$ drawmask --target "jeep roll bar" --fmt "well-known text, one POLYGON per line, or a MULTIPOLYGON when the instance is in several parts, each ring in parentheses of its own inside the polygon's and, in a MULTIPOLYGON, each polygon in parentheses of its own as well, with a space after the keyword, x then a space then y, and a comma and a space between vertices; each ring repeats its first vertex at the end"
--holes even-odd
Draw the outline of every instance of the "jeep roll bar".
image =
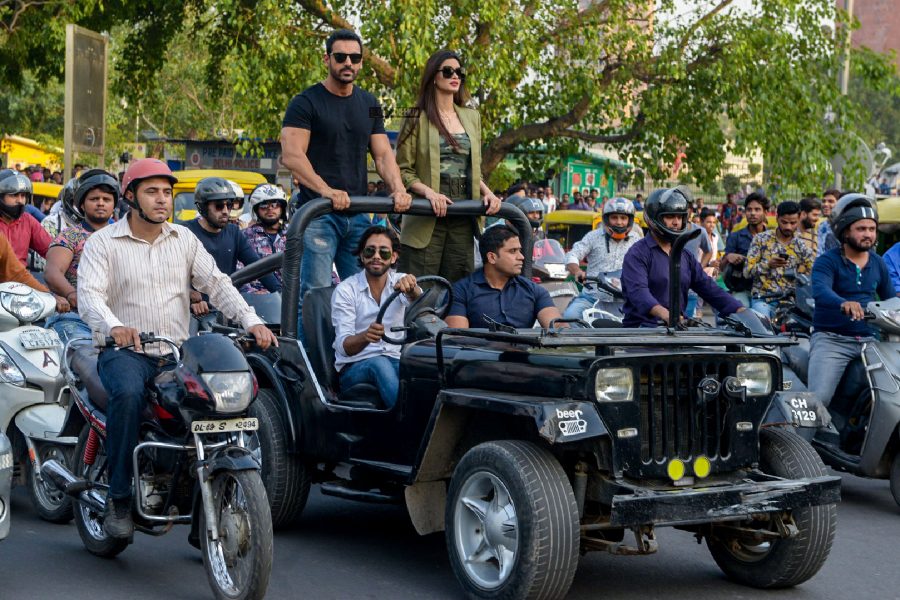
POLYGON ((688 242, 701 235, 702 230, 698 228, 694 230, 687 230, 679 235, 672 244, 669 259, 669 321, 666 325, 671 329, 676 328, 680 321, 681 317, 681 257, 685 246, 688 242))
MULTIPOLYGON (((282 253, 274 253, 232 274, 231 278, 234 285, 238 287, 281 268, 283 285, 281 311, 281 336, 297 339, 298 330, 298 310, 300 287, 300 272, 303 249, 303 234, 312 219, 334 212, 330 199, 318 198, 304 203, 292 216, 286 234, 286 250, 282 253)), ((340 214, 379 213, 424 216, 435 216, 431 204, 425 199, 414 199, 408 211, 400 213, 394 210, 392 198, 360 196, 351 196, 351 206, 340 214)), ((530 277, 532 268, 532 230, 526 216, 516 207, 504 202, 495 216, 508 220, 518 232, 524 255, 523 276, 530 277)), ((447 216, 484 216, 486 206, 479 200, 459 200, 447 207, 447 216)))

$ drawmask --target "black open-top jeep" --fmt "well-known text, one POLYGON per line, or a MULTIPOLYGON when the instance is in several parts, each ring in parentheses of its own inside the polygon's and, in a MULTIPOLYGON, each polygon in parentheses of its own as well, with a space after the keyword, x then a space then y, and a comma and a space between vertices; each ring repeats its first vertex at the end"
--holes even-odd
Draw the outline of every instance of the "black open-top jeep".
MULTIPOLYGON (((297 304, 303 231, 312 219, 332 211, 329 200, 307 202, 291 219, 285 255, 272 255, 232 276, 237 284, 282 267, 284 291, 279 327, 280 348, 247 355, 261 387, 253 412, 260 420, 259 440, 264 476, 276 525, 288 523, 302 512, 312 482, 325 494, 375 503, 405 503, 415 528, 422 534, 445 530, 451 566, 470 598, 554 598, 564 596, 573 579, 580 551, 603 550, 619 554, 648 554, 656 551, 655 526, 672 526, 705 538, 715 561, 732 579, 756 587, 791 587, 813 577, 827 558, 835 531, 840 479, 829 475, 807 441, 766 417, 782 388, 781 364, 776 349, 790 339, 752 336, 749 329, 651 328, 447 329, 442 320, 449 306, 440 282, 407 309, 400 369, 400 394, 395 407, 385 410, 373 386, 338 389, 330 312, 331 287, 310 291, 303 304, 304 347, 298 340, 297 304)), ((530 228, 523 214, 506 204, 499 213, 518 228, 526 255, 525 275, 530 269, 530 228)), ((350 212, 392 213, 390 199, 353 198, 350 212)), ((482 204, 467 200, 450 206, 453 215, 483 215, 482 204)), ((415 200, 409 214, 433 215, 428 202, 415 200)))

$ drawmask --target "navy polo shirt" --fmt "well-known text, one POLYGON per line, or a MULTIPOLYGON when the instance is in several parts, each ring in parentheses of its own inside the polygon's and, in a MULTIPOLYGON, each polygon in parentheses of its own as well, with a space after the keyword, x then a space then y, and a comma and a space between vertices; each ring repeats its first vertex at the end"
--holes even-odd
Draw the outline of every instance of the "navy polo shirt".
POLYGON ((517 328, 532 328, 539 312, 545 308, 555 306, 547 290, 527 278, 519 276, 510 279, 502 290, 494 289, 486 280, 482 268, 453 284, 454 300, 449 312, 450 316, 467 317, 471 328, 488 328, 484 315, 499 323, 517 328))
POLYGON ((824 331, 851 337, 870 337, 876 334, 865 321, 853 321, 841 311, 841 304, 848 301, 859 302, 864 309, 868 303, 877 299, 884 300, 894 297, 895 290, 885 261, 872 250, 869 251, 869 259, 865 267, 861 269, 843 255, 842 248, 834 248, 823 253, 814 263, 812 275, 812 286, 815 303, 813 322, 814 331, 824 331))
MULTIPOLYGON (((657 304, 669 309, 669 256, 660 246, 651 234, 641 239, 630 248, 624 259, 621 279, 625 300, 623 308, 624 316, 623 323, 625 327, 656 326, 660 321, 650 315, 650 310, 657 304)), ((719 287, 713 279, 707 275, 694 255, 687 251, 682 251, 680 273, 681 281, 681 295, 680 302, 682 314, 687 304, 689 290, 694 290, 701 298, 710 303, 720 314, 729 315, 742 307, 741 303, 719 287)))
POLYGON ((730 233, 727 237, 725 251, 726 254, 738 254, 744 256, 748 255, 751 243, 754 236, 751 232, 749 226, 747 226, 736 232, 730 233))

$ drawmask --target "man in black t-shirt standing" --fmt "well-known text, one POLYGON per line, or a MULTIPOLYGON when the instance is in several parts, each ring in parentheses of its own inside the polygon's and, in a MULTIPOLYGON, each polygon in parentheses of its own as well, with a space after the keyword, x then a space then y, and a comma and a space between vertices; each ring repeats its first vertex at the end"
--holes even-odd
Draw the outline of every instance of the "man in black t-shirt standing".
MULTIPOLYGON (((412 198, 405 190, 384 125, 381 108, 374 96, 354 85, 362 65, 362 41, 355 32, 337 29, 326 41, 325 62, 329 76, 322 82, 314 85, 293 98, 287 108, 281 133, 282 161, 299 181, 301 204, 318 197, 329 198, 336 211, 345 210, 350 204, 349 197, 367 195, 367 152, 371 152, 378 172, 389 187, 396 211, 401 212, 409 208, 412 198)), ((301 270, 300 311, 305 293, 310 289, 331 285, 332 262, 335 266, 342 280, 361 270, 354 252, 362 233, 372 224, 370 214, 348 215, 332 213, 315 219, 304 233, 304 246, 301 270)))

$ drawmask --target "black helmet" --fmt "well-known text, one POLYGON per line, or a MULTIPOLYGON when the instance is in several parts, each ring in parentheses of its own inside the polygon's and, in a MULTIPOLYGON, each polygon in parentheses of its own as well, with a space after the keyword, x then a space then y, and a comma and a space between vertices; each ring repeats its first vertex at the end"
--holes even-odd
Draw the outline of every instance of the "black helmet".
POLYGON ((654 190, 647 199, 644 205, 644 219, 653 233, 665 241, 671 243, 682 233, 686 230, 688 217, 688 200, 683 191, 677 188, 654 190), (670 229, 665 226, 662 217, 669 215, 682 215, 682 227, 678 230, 670 229))
POLYGON ((540 212, 541 216, 537 221, 529 220, 530 225, 536 229, 542 226, 544 207, 542 202, 535 198, 515 196, 506 200, 507 202, 520 209, 526 216, 531 212, 540 212))
POLYGON ((234 188, 228 180, 220 177, 208 177, 199 181, 194 192, 194 201, 200 215, 205 218, 207 215, 207 205, 209 202, 222 201, 231 201, 239 199, 234 188))
POLYGON ((848 227, 857 221, 865 219, 871 219, 878 223, 877 203, 871 198, 861 193, 849 193, 842 196, 832 210, 831 217, 833 232, 838 241, 843 243, 842 235, 848 227))
POLYGON ((113 195, 114 199, 114 207, 118 204, 120 193, 118 180, 110 173, 101 169, 91 169, 83 173, 79 176, 75 185, 72 209, 78 216, 79 221, 84 215, 83 206, 85 198, 88 192, 93 189, 99 187, 104 191, 113 195))
POLYGON ((60 191, 58 197, 65 220, 73 224, 77 224, 81 222, 82 218, 80 213, 75 210, 75 189, 77 186, 77 178, 72 177, 68 180, 60 191))

